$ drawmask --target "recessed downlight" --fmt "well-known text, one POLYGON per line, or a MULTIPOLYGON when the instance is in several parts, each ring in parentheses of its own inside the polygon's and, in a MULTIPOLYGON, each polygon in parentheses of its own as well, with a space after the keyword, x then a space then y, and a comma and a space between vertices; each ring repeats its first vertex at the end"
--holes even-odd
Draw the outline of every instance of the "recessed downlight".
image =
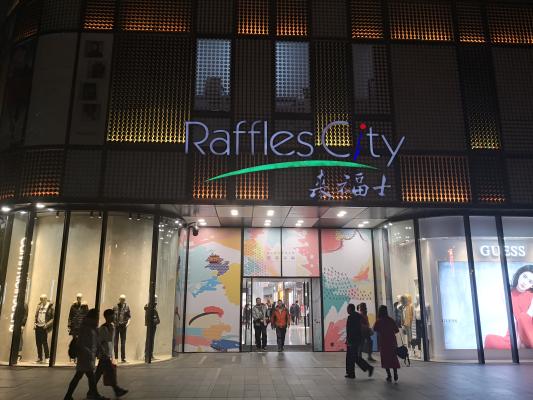
POLYGON ((206 222, 205 219, 201 218, 203 219, 198 219, 198 223, 201 224, 206 222))
POLYGON ((267 216, 270 217, 274 216, 275 213, 274 210, 271 209, 267 211, 267 216))
POLYGON ((361 224, 358 224, 358 228, 363 228, 365 225, 363 223, 359 223, 361 224))
POLYGON ((347 213, 345 210, 342 210, 337 213, 337 217, 340 218, 344 217, 347 213))
POLYGON ((12 210, 11 207, 7 206, 2 206, 1 209, 2 212, 7 213, 11 211, 12 210))
POLYGON ((369 223, 369 221, 363 221, 364 226, 365 225, 368 225, 369 223))
POLYGON ((239 215, 239 211, 236 209, 232 209, 230 212, 232 216, 237 216, 239 215))
POLYGON ((41 209, 45 208, 45 205, 41 203, 37 203, 36 206, 36 208, 41 209))

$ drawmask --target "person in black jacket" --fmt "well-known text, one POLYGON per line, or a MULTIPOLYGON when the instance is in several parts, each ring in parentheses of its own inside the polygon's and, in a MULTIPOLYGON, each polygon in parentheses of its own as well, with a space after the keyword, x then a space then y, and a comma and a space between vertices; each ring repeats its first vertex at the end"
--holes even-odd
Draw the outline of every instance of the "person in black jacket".
POLYGON ((359 354, 359 348, 363 339, 362 334, 362 316, 356 312, 356 307, 352 304, 348 304, 347 311, 349 315, 347 319, 346 332, 346 343, 347 347, 346 360, 346 373, 345 377, 351 379, 355 379, 355 364, 365 372, 369 371, 367 376, 371 377, 375 369, 365 361, 359 354))
POLYGON ((114 348, 115 358, 118 359, 118 342, 120 337, 121 349, 121 360, 124 364, 126 361, 125 347, 126 349, 126 339, 127 329, 130 323, 131 315, 130 307, 126 302, 126 297, 123 293, 122 295, 120 295, 118 304, 115 305, 113 309, 115 316, 114 321, 115 329, 114 348))
MULTIPOLYGON (((152 313, 151 317, 152 321, 151 326, 152 328, 150 336, 147 332, 145 350, 145 359, 148 360, 149 355, 151 360, 157 360, 153 355, 155 338, 157 325, 161 324, 157 308, 157 294, 152 308, 152 313)), ((147 328, 150 324, 150 308, 148 304, 144 305, 145 315, 145 325, 147 328)))
POLYGON ((70 336, 77 337, 83 320, 89 310, 87 303, 82 301, 83 296, 80 292, 76 296, 76 301, 71 305, 68 318, 68 330, 70 336))

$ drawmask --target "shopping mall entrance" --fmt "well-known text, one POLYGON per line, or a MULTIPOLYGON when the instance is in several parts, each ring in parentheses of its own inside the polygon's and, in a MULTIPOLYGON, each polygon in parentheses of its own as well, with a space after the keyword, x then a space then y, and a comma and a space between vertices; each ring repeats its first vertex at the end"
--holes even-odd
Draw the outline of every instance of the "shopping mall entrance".
MULTIPOLYGON (((318 278, 245 278, 243 282, 242 297, 243 308, 241 321, 242 339, 242 351, 258 351, 256 347, 252 313, 252 309, 258 297, 263 303, 272 309, 281 299, 289 311, 291 322, 286 334, 284 351, 313 351, 314 345, 313 329, 321 333, 320 296, 320 283, 318 278), (313 297, 313 288, 315 292, 313 297)), ((277 339, 275 330, 270 323, 267 327, 267 351, 277 351, 277 339)), ((315 345, 321 345, 321 341, 315 345)))

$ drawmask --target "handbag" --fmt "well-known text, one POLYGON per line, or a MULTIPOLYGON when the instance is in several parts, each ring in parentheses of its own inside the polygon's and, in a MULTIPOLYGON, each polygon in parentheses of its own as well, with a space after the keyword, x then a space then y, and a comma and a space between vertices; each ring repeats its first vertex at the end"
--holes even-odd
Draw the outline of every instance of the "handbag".
POLYGON ((397 346, 396 352, 398 357, 403 360, 406 366, 410 366, 410 361, 409 354, 408 350, 403 341, 403 335, 400 334, 401 341, 402 345, 401 346, 397 346))
POLYGON ((103 378, 104 386, 111 386, 113 387, 117 385, 117 366, 109 360, 108 362, 108 366, 104 369, 103 378))

